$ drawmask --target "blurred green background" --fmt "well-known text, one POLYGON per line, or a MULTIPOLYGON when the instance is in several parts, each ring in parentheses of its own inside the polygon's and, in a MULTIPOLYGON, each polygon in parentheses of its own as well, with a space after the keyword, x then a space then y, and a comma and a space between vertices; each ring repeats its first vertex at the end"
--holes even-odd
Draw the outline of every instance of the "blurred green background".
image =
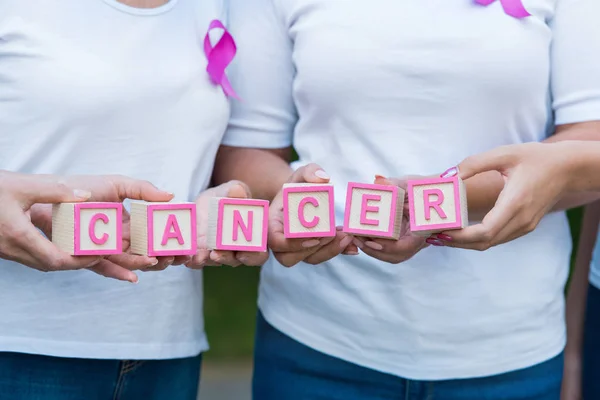
MULTIPOLYGON (((252 353, 255 323, 258 280, 260 269, 249 267, 232 268, 228 267, 207 267, 204 272, 205 305, 204 305, 206 324, 206 328, 211 346, 211 350, 205 354, 207 361, 222 362, 237 362, 251 359, 252 353)), ((579 237, 579 230, 582 213, 581 208, 568 211, 575 248, 579 237)))

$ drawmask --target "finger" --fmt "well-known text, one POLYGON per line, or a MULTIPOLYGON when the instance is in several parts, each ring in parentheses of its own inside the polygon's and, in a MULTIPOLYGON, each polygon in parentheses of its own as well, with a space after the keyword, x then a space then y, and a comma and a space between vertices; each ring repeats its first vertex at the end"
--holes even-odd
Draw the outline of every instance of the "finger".
POLYGON ((359 250, 357 246, 353 243, 346 247, 346 248, 342 253, 342 254, 347 255, 357 255, 359 254, 359 250))
POLYGON ((123 253, 121 254, 111 255, 107 257, 107 260, 116 265, 124 268, 130 270, 137 270, 151 268, 159 263, 157 257, 152 257, 140 255, 136 255, 127 253, 123 253))
POLYGON ((199 197, 209 199, 213 197, 219 197, 242 198, 251 198, 251 193, 249 187, 244 183, 237 180, 233 180, 222 184, 208 189, 201 193, 199 197))
POLYGON ((391 263, 398 263, 403 262, 411 258, 423 248, 425 247, 425 238, 414 235, 408 235, 396 240, 374 238, 365 241, 361 250, 370 256, 380 260, 391 263))
POLYGON ((121 200, 127 199, 139 200, 143 200, 151 202, 164 202, 169 201, 174 197, 173 194, 160 190, 151 183, 147 181, 135 179, 129 177, 118 175, 114 175, 109 177, 110 182, 113 184, 117 192, 118 196, 121 200))
POLYGON ((310 264, 315 265, 323 263, 333 258, 342 253, 352 242, 352 236, 345 233, 341 232, 336 235, 336 239, 324 246, 306 258, 304 261, 310 264))
POLYGON ((458 172, 459 177, 464 180, 483 172, 494 171, 502 172, 514 166, 517 158, 511 150, 513 146, 501 146, 490 151, 470 156, 465 159, 456 167, 451 168, 441 175, 444 177, 456 175, 458 172))
POLYGON ((192 257, 193 256, 175 256, 172 264, 173 266, 177 266, 184 265, 191 261, 192 257))
POLYGON ((223 265, 234 267, 241 265, 241 261, 237 260, 233 252, 229 251, 212 251, 210 254, 210 260, 211 260, 218 264, 223 265))
POLYGON ((289 183, 325 183, 329 182, 330 178, 328 174, 317 164, 311 163, 297 170, 292 176, 289 183))
POLYGON ((269 256, 269 252, 236 252, 236 257, 243 265, 248 266, 257 266, 255 267, 262 266, 268 260, 269 256))
POLYGON ((106 259, 105 260, 101 260, 98 264, 92 267, 88 268, 89 270, 105 277, 111 278, 123 281, 127 281, 133 283, 137 283, 138 279, 137 275, 133 272, 114 263, 106 259))
POLYGON ((167 268, 172 265, 174 261, 174 257, 170 256, 167 256, 163 257, 157 257, 158 259, 158 263, 153 266, 142 270, 145 272, 156 272, 165 270, 167 268))
POLYGON ((276 218, 270 218, 269 225, 268 246, 274 252, 280 253, 283 252, 303 252, 328 243, 332 241, 335 237, 323 238, 313 238, 291 239, 286 238, 283 229, 283 222, 278 215, 276 218))
POLYGON ((197 253, 194 255, 188 263, 186 263, 186 266, 193 269, 200 269, 207 265, 207 263, 210 259, 210 250, 206 249, 198 249, 197 253))

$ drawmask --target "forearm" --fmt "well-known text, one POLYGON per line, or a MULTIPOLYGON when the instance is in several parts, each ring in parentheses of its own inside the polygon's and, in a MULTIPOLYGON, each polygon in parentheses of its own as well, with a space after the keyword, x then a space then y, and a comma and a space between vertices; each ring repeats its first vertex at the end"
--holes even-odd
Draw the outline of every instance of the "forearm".
POLYGON ((213 178, 214 184, 220 184, 234 179, 242 181, 248 185, 254 198, 272 200, 293 172, 289 164, 289 158, 291 154, 291 149, 268 150, 247 148, 239 148, 227 146, 221 146, 216 158, 213 178))

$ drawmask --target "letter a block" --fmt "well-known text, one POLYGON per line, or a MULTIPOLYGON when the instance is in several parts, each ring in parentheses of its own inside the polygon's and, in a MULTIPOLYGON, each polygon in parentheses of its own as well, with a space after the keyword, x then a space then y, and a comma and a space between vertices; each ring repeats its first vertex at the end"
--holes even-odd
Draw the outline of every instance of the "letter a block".
POLYGON ((265 200, 229 198, 213 198, 210 203, 207 242, 208 249, 215 250, 258 252, 267 252, 268 210, 269 202, 265 200))
POLYGON ((153 256, 172 256, 193 255, 197 252, 196 203, 155 203, 139 201, 132 201, 131 206, 131 249, 134 254, 153 256))
POLYGON ((52 242, 60 249, 71 255, 101 255, 118 254, 122 252, 122 203, 90 202, 88 203, 63 203, 53 205, 52 214, 52 242))
POLYGON ((334 194, 333 185, 329 184, 285 184, 283 188, 284 236, 288 238, 334 237, 336 234, 334 207, 334 194))
POLYGON ((405 191, 397 186, 371 184, 349 183, 347 191, 346 205, 344 223, 344 231, 358 236, 377 237, 391 239, 396 239, 400 237, 405 191))
POLYGON ((446 230, 461 229, 468 225, 466 190, 461 179, 456 176, 448 178, 437 178, 409 181, 407 186, 409 199, 410 223, 411 231, 417 235, 426 236, 446 230))

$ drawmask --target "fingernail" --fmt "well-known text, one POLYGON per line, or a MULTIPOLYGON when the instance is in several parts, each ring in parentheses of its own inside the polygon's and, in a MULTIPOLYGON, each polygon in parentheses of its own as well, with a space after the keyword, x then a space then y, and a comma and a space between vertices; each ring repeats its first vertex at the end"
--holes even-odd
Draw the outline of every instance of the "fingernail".
POLYGON ((378 251, 383 250, 383 246, 381 244, 374 242, 370 241, 366 241, 365 244, 367 246, 371 248, 371 249, 378 250, 378 251))
POLYGON ((77 189, 76 188, 73 192, 76 198, 87 199, 91 197, 91 192, 89 191, 77 189))
POLYGON ((320 241, 316 239, 312 240, 309 240, 302 243, 302 247, 307 248, 315 247, 316 246, 320 244, 320 241))
POLYGON ((247 265, 249 260, 248 259, 246 256, 242 256, 238 258, 238 262, 239 260, 242 264, 247 265))
POLYGON ((352 241, 353 240, 352 236, 347 236, 341 240, 340 243, 340 247, 341 249, 345 249, 352 241))
POLYGON ((155 258, 151 258, 150 261, 150 266, 154 266, 158 264, 159 260, 155 258))
POLYGON ((440 177, 445 178, 451 177, 457 175, 459 172, 458 167, 455 166, 448 169, 441 174, 440 177))
POLYGON ((328 180, 330 177, 325 171, 321 170, 317 170, 315 173, 315 177, 316 176, 319 178, 328 180))
POLYGON ((353 238, 353 244, 357 246, 358 248, 362 249, 364 246, 363 242, 356 238, 353 238))
POLYGON ((427 243, 434 246, 444 246, 444 243, 441 241, 436 239, 428 238, 427 240, 426 238, 426 243, 427 243))
POLYGON ((102 258, 98 258, 100 259, 97 259, 92 262, 85 267, 86 268, 90 268, 96 265, 102 261, 102 258))
POLYGON ((353 256, 359 255, 359 252, 351 251, 349 251, 343 254, 353 256))
POLYGON ((169 258, 166 262, 166 266, 170 266, 174 261, 174 258, 169 258))
POLYGON ((342 231, 343 230, 343 226, 336 226, 336 230, 338 231, 342 231))
POLYGON ((134 284, 138 284, 138 278, 136 274, 134 279, 133 277, 133 280, 130 280, 130 282, 134 284))
POLYGON ((431 236, 432 239, 437 239, 445 241, 450 241, 454 240, 450 236, 443 234, 439 233, 441 234, 436 234, 431 236))

